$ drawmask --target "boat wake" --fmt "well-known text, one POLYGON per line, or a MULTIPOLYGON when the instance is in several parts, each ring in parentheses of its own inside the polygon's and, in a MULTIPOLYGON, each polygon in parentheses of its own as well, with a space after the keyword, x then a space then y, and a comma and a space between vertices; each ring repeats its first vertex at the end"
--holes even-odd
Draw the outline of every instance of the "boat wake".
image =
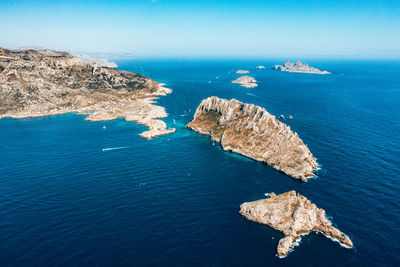
POLYGON ((121 147, 107 148, 103 148, 102 151, 107 151, 116 150, 128 148, 128 146, 124 146, 126 147, 121 147))
POLYGON ((246 93, 247 95, 252 96, 258 98, 260 98, 256 95, 251 93, 246 93))

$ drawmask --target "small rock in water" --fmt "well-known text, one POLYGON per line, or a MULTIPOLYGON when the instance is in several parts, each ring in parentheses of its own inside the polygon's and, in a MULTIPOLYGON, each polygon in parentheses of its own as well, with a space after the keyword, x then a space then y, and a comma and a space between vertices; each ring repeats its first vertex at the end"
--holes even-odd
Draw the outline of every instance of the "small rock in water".
POLYGON ((247 70, 237 70, 236 73, 239 74, 245 74, 250 72, 247 70))
POLYGON ((289 116, 289 119, 293 119, 293 116, 289 116))
POLYGON ((280 118, 285 118, 284 115, 280 115, 280 118))
POLYGON ((242 76, 237 79, 231 82, 239 84, 244 87, 248 88, 252 88, 257 87, 257 82, 253 77, 247 76, 242 76))

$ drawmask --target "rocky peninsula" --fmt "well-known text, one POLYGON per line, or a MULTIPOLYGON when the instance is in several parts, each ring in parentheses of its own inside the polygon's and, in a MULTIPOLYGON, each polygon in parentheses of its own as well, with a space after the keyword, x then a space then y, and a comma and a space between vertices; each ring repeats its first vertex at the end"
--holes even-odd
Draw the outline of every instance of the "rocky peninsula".
POLYGON ((300 235, 307 234, 312 231, 320 232, 338 242, 348 248, 352 248, 353 244, 349 237, 336 228, 332 226, 330 221, 326 217, 325 211, 319 208, 305 197, 293 191, 277 195, 270 193, 268 194, 269 198, 256 201, 243 203, 240 207, 240 213, 249 220, 267 225, 283 233, 286 236, 280 240, 277 249, 278 256, 283 257, 287 255, 294 246, 296 242, 300 241, 300 235))
POLYGON ((211 139, 221 143, 222 148, 226 151, 231 151, 245 156, 272 166, 276 169, 296 179, 300 179, 304 181, 316 175, 312 171, 318 167, 316 160, 308 148, 299 137, 297 133, 293 132, 290 127, 278 120, 264 109, 256 105, 243 103, 235 99, 229 100, 223 99, 213 96, 203 100, 197 109, 193 120, 186 126, 199 133, 211 136, 211 139))
POLYGON ((78 58, 67 53, 44 50, 31 50, 16 51, 0 48, 0 119, 5 117, 18 118, 35 117, 68 113, 75 113, 87 115, 86 119, 92 121, 99 121, 112 120, 122 116, 128 121, 133 121, 148 126, 149 130, 139 135, 145 138, 150 139, 156 136, 172 133, 176 129, 167 129, 166 123, 158 119, 168 116, 164 108, 153 104, 158 96, 164 96, 172 91, 161 84, 142 75, 107 67, 102 67, 95 63, 84 63, 78 58))
POLYGON ((256 82, 257 82, 253 77, 247 76, 242 76, 237 79, 231 82, 234 83, 239 84, 244 87, 249 88, 253 88, 258 86, 256 82))
POLYGON ((276 65, 272 67, 272 69, 280 71, 296 73, 300 73, 319 74, 331 74, 330 72, 326 71, 327 70, 322 71, 316 68, 308 66, 307 64, 304 64, 298 61, 299 62, 293 63, 287 62, 283 65, 276 65))

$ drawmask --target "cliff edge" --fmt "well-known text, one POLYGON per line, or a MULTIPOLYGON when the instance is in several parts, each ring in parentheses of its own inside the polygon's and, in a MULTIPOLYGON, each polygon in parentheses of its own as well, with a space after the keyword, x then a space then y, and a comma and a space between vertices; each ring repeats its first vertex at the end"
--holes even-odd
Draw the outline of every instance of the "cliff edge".
POLYGON ((306 182, 308 177, 315 177, 313 170, 317 168, 317 162, 308 148, 298 136, 295 132, 291 131, 290 127, 279 121, 272 115, 263 108, 252 104, 245 104, 235 99, 229 100, 223 99, 213 96, 203 100, 197 109, 193 120, 186 126, 199 133, 211 136, 212 140, 219 142, 224 150, 234 152, 261 162, 264 162, 292 177, 306 182))

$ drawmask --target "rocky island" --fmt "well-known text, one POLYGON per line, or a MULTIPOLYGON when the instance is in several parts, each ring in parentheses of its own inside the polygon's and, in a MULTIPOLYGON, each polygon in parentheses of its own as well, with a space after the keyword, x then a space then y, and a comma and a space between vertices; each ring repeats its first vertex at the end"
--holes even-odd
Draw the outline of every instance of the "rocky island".
POLYGON ((250 72, 247 70, 237 70, 236 73, 239 74, 245 74, 250 72))
POLYGON ((290 127, 278 120, 264 109, 256 105, 243 103, 235 99, 229 100, 223 99, 213 96, 202 101, 195 112, 194 119, 186 126, 199 133, 211 136, 211 139, 221 143, 222 148, 226 151, 231 151, 261 162, 264 162, 278 170, 296 179, 300 179, 304 181, 316 175, 312 171, 318 167, 316 160, 308 148, 299 137, 297 133, 291 131, 290 127))
POLYGON ((15 51, 0 48, 0 119, 5 117, 18 118, 35 117, 68 113, 75 113, 87 115, 86 119, 92 121, 99 121, 112 120, 122 116, 128 121, 135 121, 148 127, 149 130, 139 135, 145 138, 150 139, 156 136, 172 133, 176 129, 167 129, 166 123, 158 119, 168 116, 164 108, 153 104, 157 97, 169 94, 171 90, 163 87, 163 85, 142 75, 107 67, 102 67, 95 63, 84 63, 76 57, 67 53, 44 50, 31 50, 15 51))
POLYGON ((240 213, 249 220, 270 226, 276 230, 280 231, 286 236, 280 240, 277 249, 278 256, 282 257, 287 255, 293 247, 295 243, 300 240, 300 235, 307 234, 312 231, 320 232, 338 242, 348 248, 352 248, 353 244, 349 237, 336 228, 332 226, 330 221, 326 217, 325 211, 319 208, 305 197, 293 191, 277 195, 270 193, 268 194, 269 198, 256 201, 243 203, 240 207, 240 213))
POLYGON ((327 70, 322 71, 313 67, 311 67, 298 61, 299 62, 293 63, 287 62, 283 65, 276 65, 272 67, 272 69, 280 71, 296 73, 300 73, 319 74, 331 74, 330 72, 326 71, 327 70))
POLYGON ((247 76, 242 76, 237 79, 231 82, 234 83, 239 84, 243 87, 249 88, 253 88, 258 86, 256 82, 257 82, 253 77, 247 76))
POLYGON ((260 65, 256 67, 256 68, 260 70, 265 69, 265 66, 260 65))

